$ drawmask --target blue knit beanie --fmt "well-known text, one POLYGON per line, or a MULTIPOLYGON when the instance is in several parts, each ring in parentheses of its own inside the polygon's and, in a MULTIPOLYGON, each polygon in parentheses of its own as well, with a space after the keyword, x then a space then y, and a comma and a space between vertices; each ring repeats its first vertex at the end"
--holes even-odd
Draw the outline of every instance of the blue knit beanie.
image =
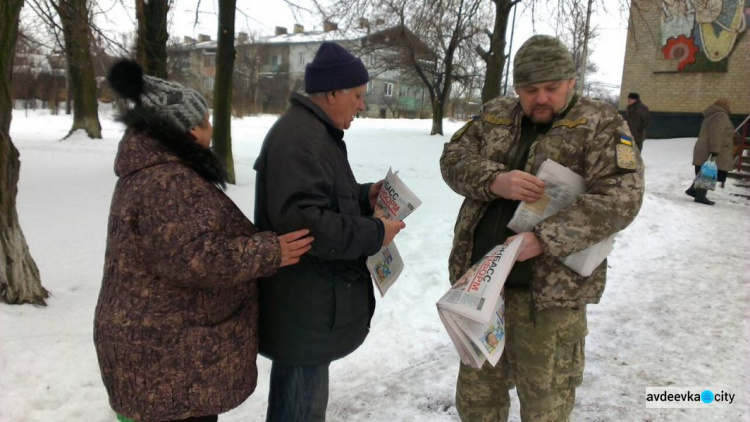
POLYGON ((331 42, 323 42, 311 63, 307 64, 305 74, 305 91, 309 93, 324 92, 357 87, 366 84, 370 78, 363 62, 338 44, 331 42))

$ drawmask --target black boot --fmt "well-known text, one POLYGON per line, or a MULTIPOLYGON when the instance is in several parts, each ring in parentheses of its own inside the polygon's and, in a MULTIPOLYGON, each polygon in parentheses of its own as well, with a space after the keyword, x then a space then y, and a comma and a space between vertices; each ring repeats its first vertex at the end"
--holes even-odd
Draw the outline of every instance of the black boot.
POLYGON ((686 194, 694 198, 696 197, 696 190, 693 183, 685 192, 686 194))
POLYGON ((695 197, 694 202, 709 205, 713 205, 716 203, 715 202, 708 199, 706 195, 707 195, 707 190, 704 189, 694 188, 696 194, 695 197))

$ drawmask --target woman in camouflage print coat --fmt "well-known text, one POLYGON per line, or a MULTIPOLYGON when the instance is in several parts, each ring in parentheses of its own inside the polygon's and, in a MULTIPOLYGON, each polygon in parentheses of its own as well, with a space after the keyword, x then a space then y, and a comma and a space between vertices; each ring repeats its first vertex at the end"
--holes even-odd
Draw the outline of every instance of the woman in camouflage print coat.
POLYGON ((258 313, 256 277, 273 275, 280 266, 294 263, 309 249, 310 237, 294 240, 306 234, 305 230, 278 237, 272 232, 259 232, 219 187, 224 185, 225 175, 220 164, 208 148, 213 130, 207 118, 207 104, 200 95, 177 84, 142 75, 140 68, 132 62, 120 62, 110 71, 109 81, 117 91, 137 105, 122 118, 128 129, 120 143, 114 167, 119 178, 111 204, 103 280, 95 314, 94 339, 102 376, 113 409, 119 414, 136 421, 217 420, 217 415, 241 404, 255 389, 257 374, 256 366, 258 313))

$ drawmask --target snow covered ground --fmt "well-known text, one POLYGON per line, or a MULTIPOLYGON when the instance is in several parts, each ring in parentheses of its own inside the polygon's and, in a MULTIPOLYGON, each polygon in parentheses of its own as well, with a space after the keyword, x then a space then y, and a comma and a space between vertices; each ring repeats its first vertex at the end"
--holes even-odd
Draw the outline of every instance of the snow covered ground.
MULTIPOLYGON (((749 421, 750 283, 750 201, 734 193, 749 194, 730 179, 725 189, 708 194, 718 203, 713 207, 696 204, 683 193, 694 173, 690 162, 694 139, 647 140, 645 147, 647 192, 639 217, 619 236, 610 260, 608 285, 601 304, 590 306, 584 385, 578 389, 573 421, 749 421), (707 405, 702 409, 646 409, 645 388, 666 386, 721 390, 735 394, 734 403, 725 407, 707 405)), ((70 116, 52 116, 45 112, 14 111, 10 134, 21 153, 22 167, 18 198, 19 217, 32 253, 40 269, 44 286, 51 292, 47 307, 0 305, 0 421, 115 421, 100 377, 92 340, 92 320, 102 272, 108 209, 115 181, 113 160, 122 129, 106 109, 102 113, 104 140, 92 141, 78 135, 61 142, 71 124, 70 116)), ((459 359, 438 318, 435 303, 447 288, 447 261, 454 222, 462 199, 442 182, 438 162, 443 144, 462 123, 445 121, 446 137, 429 136, 430 121, 359 119, 346 136, 352 167, 360 182, 379 180, 391 165, 424 203, 406 222, 408 227, 398 237, 399 248, 407 266, 399 281, 378 304, 369 338, 353 355, 332 364, 328 421, 457 421, 453 397, 459 359)), ((229 188, 228 193, 247 215, 253 216, 254 172, 251 168, 264 136, 276 117, 264 116, 233 121, 233 138, 238 184, 229 188)), ((223 421, 264 421, 270 362, 260 357, 257 391, 241 406, 219 418, 223 421)), ((515 397, 510 420, 520 421, 515 397)))

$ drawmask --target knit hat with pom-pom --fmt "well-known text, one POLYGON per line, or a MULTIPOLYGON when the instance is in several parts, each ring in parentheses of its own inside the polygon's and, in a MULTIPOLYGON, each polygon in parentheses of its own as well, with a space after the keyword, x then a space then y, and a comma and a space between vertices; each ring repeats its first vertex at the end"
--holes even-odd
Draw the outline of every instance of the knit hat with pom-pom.
POLYGON ((114 64, 110 70, 107 79, 114 90, 123 97, 132 100, 138 105, 154 111, 158 115, 166 118, 185 131, 189 131, 205 119, 209 109, 207 101, 198 92, 174 82, 168 81, 143 74, 142 68, 133 60, 123 59, 114 64))

